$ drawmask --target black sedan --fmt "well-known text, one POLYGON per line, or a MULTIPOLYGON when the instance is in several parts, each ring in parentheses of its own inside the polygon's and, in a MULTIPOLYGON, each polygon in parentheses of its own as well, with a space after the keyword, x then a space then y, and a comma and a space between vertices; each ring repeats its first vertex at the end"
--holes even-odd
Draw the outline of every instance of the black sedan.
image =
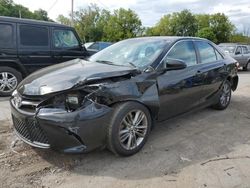
POLYGON ((183 37, 146 37, 125 40, 117 43, 105 49, 90 57, 88 61, 77 59, 40 70, 29 76, 20 83, 10 100, 14 129, 16 133, 24 142, 39 148, 49 148, 68 153, 82 153, 90 151, 96 148, 105 146, 114 153, 123 156, 128 156, 136 153, 143 147, 149 135, 154 122, 168 119, 191 110, 210 106, 219 110, 226 109, 230 103, 231 91, 236 90, 238 83, 236 61, 222 52, 216 45, 206 39, 183 37))

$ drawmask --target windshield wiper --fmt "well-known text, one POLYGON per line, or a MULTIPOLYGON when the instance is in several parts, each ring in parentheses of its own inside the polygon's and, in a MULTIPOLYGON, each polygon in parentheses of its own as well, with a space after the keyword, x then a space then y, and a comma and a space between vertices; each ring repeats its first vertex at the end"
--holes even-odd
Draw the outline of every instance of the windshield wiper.
POLYGON ((113 65, 118 65, 110 61, 102 60, 98 60, 95 62, 101 63, 113 65))
POLYGON ((132 67, 137 68, 137 67, 134 63, 130 62, 127 63, 130 64, 132 67))
MULTIPOLYGON (((111 65, 120 66, 125 66, 127 65, 116 64, 110 61, 104 60, 99 60, 95 61, 95 62, 107 64, 111 65)), ((132 66, 132 67, 137 68, 136 65, 131 62, 126 63, 132 66)))

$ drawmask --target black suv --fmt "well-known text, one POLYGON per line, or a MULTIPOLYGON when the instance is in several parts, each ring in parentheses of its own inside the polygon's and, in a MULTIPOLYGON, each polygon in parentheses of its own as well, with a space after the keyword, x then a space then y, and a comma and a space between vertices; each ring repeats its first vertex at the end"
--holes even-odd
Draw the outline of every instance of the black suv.
POLYGON ((81 41, 74 28, 56 23, 15 18, 5 17, 0 17, 0 96, 8 96, 13 92, 20 81, 29 74, 41 68, 54 64, 77 58, 82 58, 87 57, 88 53, 81 43, 81 41))

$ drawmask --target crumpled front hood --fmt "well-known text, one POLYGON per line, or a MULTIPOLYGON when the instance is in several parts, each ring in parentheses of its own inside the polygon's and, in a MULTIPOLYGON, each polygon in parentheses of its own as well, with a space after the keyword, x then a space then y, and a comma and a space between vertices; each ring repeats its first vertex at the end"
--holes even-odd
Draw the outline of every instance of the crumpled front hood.
POLYGON ((91 62, 79 59, 75 59, 67 62, 48 67, 40 70, 32 74, 23 80, 18 86, 17 91, 22 95, 43 95, 69 89, 79 83, 83 84, 90 80, 96 80, 113 77, 121 76, 126 75, 136 70, 135 68, 124 66, 118 66, 99 63, 91 62))

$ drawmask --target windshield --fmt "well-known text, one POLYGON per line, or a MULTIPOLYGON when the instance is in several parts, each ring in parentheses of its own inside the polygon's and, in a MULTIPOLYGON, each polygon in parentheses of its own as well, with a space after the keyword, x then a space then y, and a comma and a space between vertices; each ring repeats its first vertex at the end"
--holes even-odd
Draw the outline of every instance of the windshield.
POLYGON ((97 62, 113 64, 123 66, 133 66, 138 68, 142 68, 152 64, 156 59, 162 52, 168 44, 166 40, 162 39, 150 38, 141 38, 139 39, 132 39, 126 40, 116 43, 105 49, 97 53, 89 58, 90 61, 97 62))
POLYGON ((225 52, 230 53, 234 53, 236 46, 218 46, 221 47, 225 52))

